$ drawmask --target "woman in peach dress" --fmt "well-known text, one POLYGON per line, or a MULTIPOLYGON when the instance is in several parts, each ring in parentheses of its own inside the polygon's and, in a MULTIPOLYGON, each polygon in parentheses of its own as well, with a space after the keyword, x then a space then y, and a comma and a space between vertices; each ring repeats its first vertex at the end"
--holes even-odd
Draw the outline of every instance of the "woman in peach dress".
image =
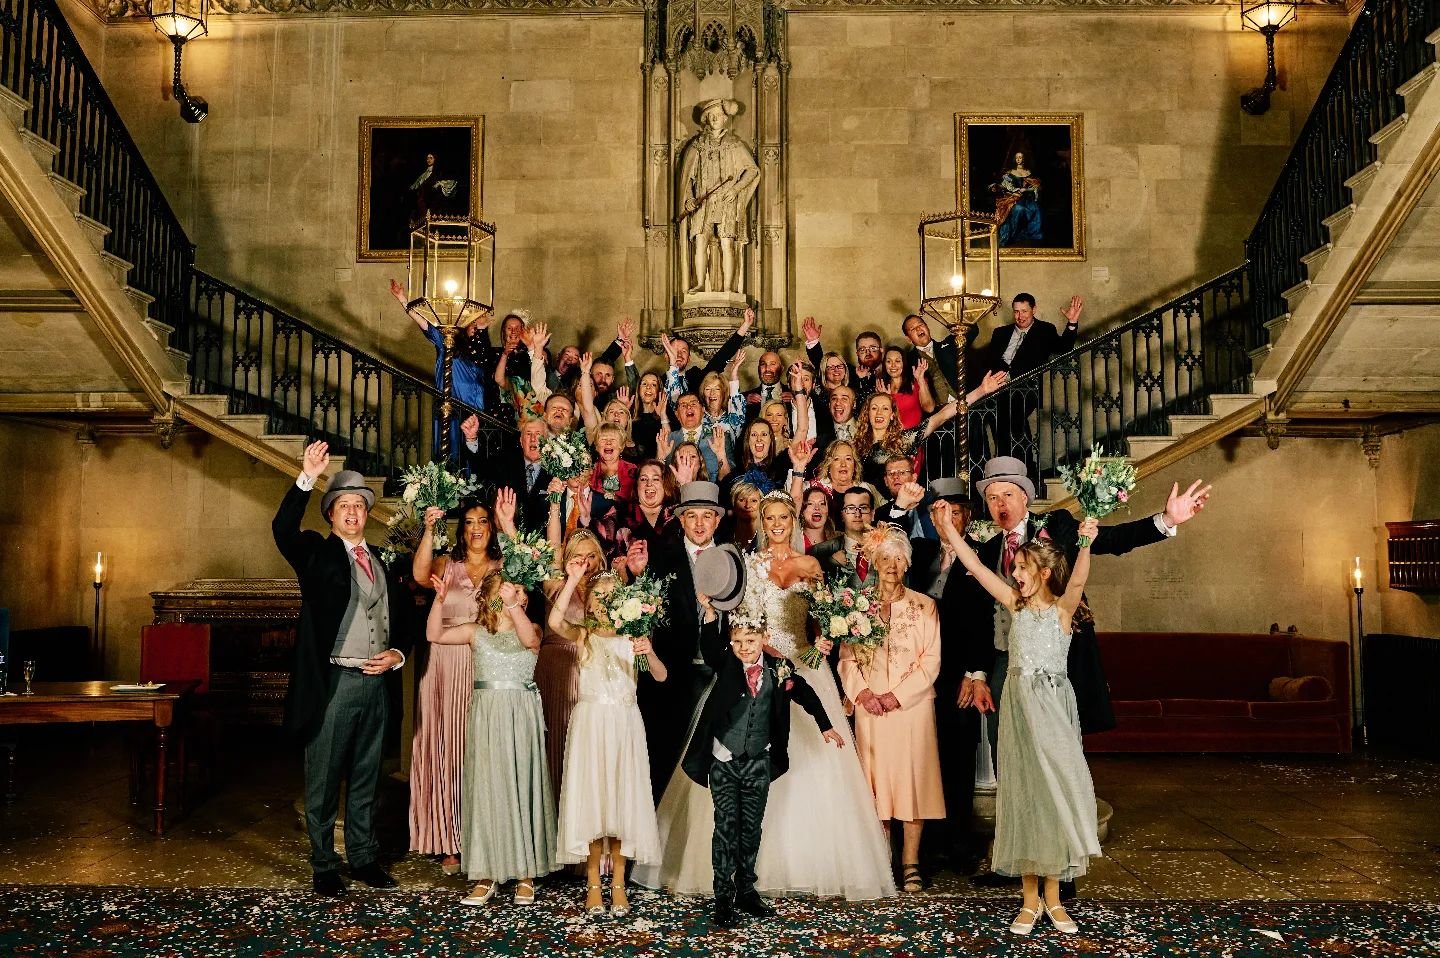
POLYGON ((864 547, 880 579, 877 591, 881 618, 888 623, 887 636, 867 660, 849 645, 841 646, 839 669, 846 697, 855 705, 857 751, 874 796, 877 815, 883 824, 895 819, 902 823, 902 879, 904 892, 917 892, 924 888, 918 861, 924 820, 945 818, 933 702, 941 651, 939 621, 934 600, 904 586, 911 559, 910 541, 899 528, 885 527, 870 534, 864 547))

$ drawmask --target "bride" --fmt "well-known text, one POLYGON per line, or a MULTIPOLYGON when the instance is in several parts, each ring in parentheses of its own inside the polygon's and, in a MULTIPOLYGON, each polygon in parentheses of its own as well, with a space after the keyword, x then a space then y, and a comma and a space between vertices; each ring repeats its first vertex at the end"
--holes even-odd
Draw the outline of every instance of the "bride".
MULTIPOLYGON (((845 738, 847 748, 837 750, 816 734, 805 716, 795 716, 791 726, 789 770, 770 785, 757 864, 757 890, 768 896, 810 895, 863 900, 895 895, 888 844, 875 819, 872 793, 862 771, 837 685, 827 662, 816 670, 798 658, 811 645, 806 635, 808 605, 803 593, 822 577, 818 562, 795 547, 800 524, 793 500, 783 492, 771 492, 761 499, 757 554, 748 558, 745 607, 764 611, 771 646, 791 662, 821 700, 835 729, 845 738)), ((664 852, 660 867, 635 868, 634 880, 645 887, 669 889, 672 893, 709 895, 712 891, 711 846, 713 807, 708 791, 677 768, 657 809, 664 852)), ((828 655, 831 642, 823 639, 816 649, 828 655)))

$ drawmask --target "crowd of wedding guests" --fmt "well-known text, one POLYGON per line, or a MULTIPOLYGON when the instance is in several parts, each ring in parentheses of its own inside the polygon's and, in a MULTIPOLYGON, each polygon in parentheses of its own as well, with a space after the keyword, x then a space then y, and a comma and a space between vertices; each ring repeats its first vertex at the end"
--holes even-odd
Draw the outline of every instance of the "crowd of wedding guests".
MULTIPOLYGON (((1063 512, 1035 517, 1032 464, 1004 454, 1029 421, 1018 413, 990 436, 996 449, 974 486, 954 476, 918 483, 927 440, 969 405, 1073 344, 1082 303, 1069 302, 1064 333, 1035 317, 1035 299, 1022 293, 986 348, 933 336, 923 316, 905 316, 896 339, 868 329, 856 336, 850 356, 826 346, 819 323, 805 319, 803 353, 760 352, 748 377, 753 314, 701 365, 683 338, 663 336, 664 364, 640 371, 634 325, 626 319, 600 354, 552 344, 549 328, 518 310, 501 319, 499 346, 473 327, 453 380, 467 406, 514 410, 520 441, 497 455, 481 447, 477 417, 458 423, 459 466, 484 482, 487 493, 457 509, 454 549, 434 554, 431 510, 408 573, 434 590, 411 762, 410 849, 476 882, 463 903, 482 905, 513 879, 516 904, 534 902, 537 878, 568 865, 585 871, 587 912, 602 915, 607 876, 612 915, 628 915, 627 862, 637 882, 681 892, 715 890, 717 925, 733 926, 736 912, 774 914, 759 892, 870 898, 922 889, 937 866, 972 874, 987 850, 970 828, 980 715, 995 710, 1008 675, 1016 705, 997 733, 1002 784, 991 873, 1024 878, 1024 907, 1010 930, 1027 934, 1044 913, 1060 931, 1074 931, 1057 883, 1081 876, 1096 846, 1094 798, 1079 736, 1113 722, 1082 592, 1091 551, 1116 555, 1168 537, 1203 506, 1209 488, 1174 489, 1164 513, 1100 530, 1063 512), (874 656, 862 659, 806 627, 804 591, 834 581, 871 590, 889 631, 874 656), (650 638, 618 636, 605 596, 646 571, 666 577, 665 615, 650 638), (500 535, 543 534, 555 550, 555 577, 530 594, 501 575, 500 535), (581 431, 594 466, 563 481, 541 463, 545 438, 581 431), (792 723, 745 711, 771 688, 797 711, 792 723), (745 824, 724 849, 693 848, 723 816, 745 824), (983 542, 965 539, 972 512, 982 505, 1000 535, 983 542), (724 690, 735 705, 721 716, 707 700, 724 690), (759 748, 770 774, 742 772, 759 748), (814 648, 824 665, 795 665, 797 653, 814 648), (715 769, 728 769, 723 797, 715 769)), ((400 651, 356 658, 340 647, 359 617, 353 609, 316 641, 319 659, 372 676, 404 663, 400 651)), ((334 533, 352 547, 354 581, 376 580, 341 511, 350 498, 373 506, 373 495, 340 474, 321 504, 334 533)), ((307 748, 307 804, 313 844, 336 817, 328 785, 309 790, 312 756, 307 748)), ((333 849, 315 849, 316 891, 343 893, 333 849)), ((310 456, 281 516, 291 517, 324 465, 310 456)), ((355 875, 383 886, 372 861, 355 875)))

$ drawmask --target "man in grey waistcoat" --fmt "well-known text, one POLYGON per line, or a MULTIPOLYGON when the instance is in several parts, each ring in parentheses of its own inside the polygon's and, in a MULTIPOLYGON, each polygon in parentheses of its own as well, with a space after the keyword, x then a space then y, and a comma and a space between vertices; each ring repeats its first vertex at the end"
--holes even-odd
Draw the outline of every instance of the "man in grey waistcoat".
POLYGON ((352 877, 374 888, 391 888, 397 884, 380 866, 373 818, 381 768, 383 738, 389 712, 385 674, 404 665, 410 636, 401 634, 399 612, 406 597, 397 579, 364 540, 364 529, 375 497, 358 472, 342 471, 333 477, 322 499, 321 510, 332 531, 328 536, 299 528, 313 488, 329 463, 328 444, 317 441, 306 448, 301 474, 287 492, 271 525, 277 547, 297 573, 302 599, 294 662, 285 704, 285 727, 304 743, 305 819, 310 842, 314 892, 336 898, 346 891, 333 841, 341 781, 348 781, 345 823, 345 845, 352 877))

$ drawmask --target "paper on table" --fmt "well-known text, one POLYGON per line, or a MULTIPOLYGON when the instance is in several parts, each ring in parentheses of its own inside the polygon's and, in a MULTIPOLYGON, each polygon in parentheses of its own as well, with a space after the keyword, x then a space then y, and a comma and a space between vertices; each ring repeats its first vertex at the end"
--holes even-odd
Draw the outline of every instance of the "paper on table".
POLYGON ((134 684, 124 684, 114 685, 110 687, 110 691, 121 692, 140 692, 155 691, 163 687, 163 683, 151 682, 150 683, 134 684))

